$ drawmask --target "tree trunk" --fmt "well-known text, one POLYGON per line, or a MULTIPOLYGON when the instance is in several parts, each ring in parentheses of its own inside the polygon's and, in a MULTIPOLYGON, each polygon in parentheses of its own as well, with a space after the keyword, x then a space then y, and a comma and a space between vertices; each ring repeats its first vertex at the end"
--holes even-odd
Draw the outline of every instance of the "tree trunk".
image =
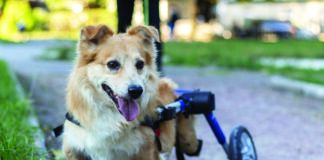
POLYGON ((0 7, 0 19, 2 17, 3 13, 7 0, 2 0, 2 5, 0 7))

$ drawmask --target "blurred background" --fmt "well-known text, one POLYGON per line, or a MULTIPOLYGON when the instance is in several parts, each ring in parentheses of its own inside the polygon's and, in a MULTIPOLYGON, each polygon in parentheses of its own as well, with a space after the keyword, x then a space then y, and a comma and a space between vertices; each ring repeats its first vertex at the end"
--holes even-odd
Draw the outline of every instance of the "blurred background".
MULTIPOLYGON (((324 39, 323 31, 324 25, 323 2, 311 0, 160 0, 160 14, 163 39, 166 40, 173 39, 207 41, 215 39, 250 38, 261 38, 268 41, 274 41, 279 38, 308 39, 324 39), (173 34, 171 36, 170 21, 175 22, 173 34)), ((76 39, 80 28, 88 24, 107 24, 115 30, 117 25, 116 11, 117 9, 115 0, 70 0, 66 1, 44 0, 0 0, 0 21, 1 27, 0 34, 0 38, 15 41, 19 41, 31 39, 47 39, 51 38, 70 39, 76 39)), ((135 1, 135 10, 133 16, 133 24, 143 24, 144 19, 143 12, 143 1, 135 1)))
MULTIPOLYGON (((163 45, 163 73, 177 82, 181 88, 209 90, 216 94, 216 116, 228 137, 234 127, 241 124, 247 127, 254 138, 260 160, 286 159, 290 160, 318 160, 324 157, 324 84, 324 1, 320 0, 159 0, 160 28, 163 45)), ((106 24, 116 32, 118 24, 116 0, 0 0, 0 123, 0 159, 62 159, 62 153, 60 152, 61 140, 51 135, 51 130, 63 122, 65 111, 65 88, 68 75, 72 67, 76 52, 75 48, 81 28, 87 25, 106 24)), ((205 143, 201 155, 190 159, 226 159, 226 156, 214 138, 203 117, 198 116, 196 127, 199 136, 205 143)), ((144 25, 145 17, 143 12, 144 0, 135 0, 132 25, 144 25)))

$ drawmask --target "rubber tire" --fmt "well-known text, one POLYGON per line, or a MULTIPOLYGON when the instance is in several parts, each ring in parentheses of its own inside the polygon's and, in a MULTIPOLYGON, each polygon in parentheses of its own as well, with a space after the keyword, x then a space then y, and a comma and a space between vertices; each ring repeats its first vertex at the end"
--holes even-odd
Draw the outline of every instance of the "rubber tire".
POLYGON ((252 143, 253 153, 255 157, 253 160, 257 160, 257 152, 251 135, 247 129, 243 126, 239 126, 235 128, 234 129, 231 133, 229 146, 228 151, 228 156, 229 160, 243 160, 243 158, 241 152, 240 153, 242 146, 241 141, 241 137, 244 132, 247 136, 248 136, 252 143))

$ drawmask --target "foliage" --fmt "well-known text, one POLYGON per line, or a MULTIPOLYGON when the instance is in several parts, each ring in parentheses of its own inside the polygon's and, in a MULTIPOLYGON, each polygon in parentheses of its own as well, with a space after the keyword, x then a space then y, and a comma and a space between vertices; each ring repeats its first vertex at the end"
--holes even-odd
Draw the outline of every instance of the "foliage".
POLYGON ((0 17, 0 37, 3 39, 11 39, 13 34, 24 32, 37 31, 42 30, 46 30, 48 26, 47 25, 48 14, 44 9, 36 8, 32 9, 29 4, 28 1, 22 0, 16 1, 18 0, 6 0, 5 6, 1 6, 3 7, 3 11, 1 16, 0 17))
POLYGON ((4 39, 0 39, 0 44, 19 44, 23 42, 18 43, 13 41, 12 41, 4 39))
POLYGON ((7 65, 2 61, 0 61, 0 81, 0 86, 2 89, 0 91, 0 100, 1 102, 6 100, 11 101, 16 101, 18 99, 16 95, 16 90, 15 85, 13 81, 10 77, 10 75, 8 71, 7 65))
POLYGON ((38 149, 34 145, 33 134, 34 130, 28 123, 28 118, 30 114, 30 108, 29 103, 25 100, 17 96, 16 89, 16 84, 11 77, 6 64, 2 61, 0 61, 0 106, 1 110, 0 115, 0 159, 6 160, 10 160, 12 159, 16 160, 29 159, 40 159, 40 155, 38 149))
POLYGON ((26 1, 7 1, 5 7, 3 11, 3 15, 1 17, 0 25, 1 23, 0 33, 3 34, 10 32, 15 32, 19 31, 18 25, 25 25, 26 28, 29 29, 33 26, 33 22, 31 18, 31 13, 32 13, 31 9, 26 1))
POLYGON ((6 1, 7 0, 1 0, 0 3, 0 14, 3 9, 5 5, 6 1))
POLYGON ((61 46, 52 46, 46 49, 43 54, 42 54, 38 57, 37 58, 44 60, 60 60, 64 61, 67 60, 71 60, 75 57, 76 53, 75 51, 75 47, 69 46, 67 45, 63 46, 59 45, 61 46))
POLYGON ((54 38, 67 39, 76 39, 81 28, 86 25, 102 24, 106 24, 112 27, 115 31, 117 26, 116 3, 114 0, 96 0, 74 1, 52 0, 45 0, 45 7, 37 7, 31 8, 27 0, 7 0, 2 16, 0 16, 0 39, 5 39, 15 41, 20 41, 28 39, 50 39, 54 38))

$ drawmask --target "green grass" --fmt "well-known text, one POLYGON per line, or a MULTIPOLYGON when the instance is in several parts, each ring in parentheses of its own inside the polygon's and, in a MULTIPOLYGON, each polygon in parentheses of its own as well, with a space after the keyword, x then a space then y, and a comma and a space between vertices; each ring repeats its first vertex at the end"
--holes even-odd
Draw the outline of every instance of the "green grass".
POLYGON ((0 44, 19 44, 22 42, 16 42, 9 40, 4 39, 0 39, 0 44))
POLYGON ((324 70, 314 70, 290 68, 278 68, 262 66, 259 62, 259 59, 264 57, 271 58, 285 58, 289 57, 294 58, 324 58, 324 43, 317 41, 309 41, 287 40, 280 41, 276 43, 269 43, 256 40, 218 40, 206 43, 200 42, 168 42, 164 44, 164 48, 167 58, 167 63, 173 65, 203 66, 212 65, 222 66, 228 68, 240 68, 263 71, 270 74, 279 74, 290 78, 324 85, 324 70))
POLYGON ((216 40, 218 41, 206 42, 208 43, 200 42, 166 42, 164 45, 164 50, 168 58, 168 64, 177 65, 186 65, 195 66, 214 65, 223 66, 229 68, 240 68, 257 69, 261 66, 258 63, 259 58, 264 57, 279 57, 308 58, 324 58, 324 43, 317 41, 306 41, 288 40, 280 41, 276 43, 269 43, 261 41, 255 40, 216 40))
POLYGON ((39 151, 34 145, 33 132, 36 130, 28 124, 28 118, 31 113, 30 108, 28 101, 17 96, 16 89, 16 85, 11 76, 9 72, 6 63, 0 60, 0 110, 1 108, 0 115, 0 160, 25 160, 42 159, 39 151))
MULTIPOLYGON (((218 41, 206 42, 177 42, 173 41, 164 43, 164 52, 167 60, 167 64, 174 65, 201 66, 214 65, 223 66, 229 68, 241 68, 256 69, 260 67, 258 63, 259 58, 264 57, 279 57, 308 58, 324 58, 324 43, 317 41, 307 41, 287 40, 276 43, 269 43, 256 40, 216 40, 218 41)), ((75 45, 65 46, 53 46, 46 49, 40 58, 47 60, 70 60, 74 58, 75 54, 75 45)))
POLYGON ((46 49, 40 56, 36 57, 37 59, 46 60, 53 60, 68 61, 74 59, 74 58, 76 55, 76 53, 75 46, 66 45, 64 46, 59 45, 61 46, 52 46, 46 49))
POLYGON ((290 78, 308 82, 317 84, 324 85, 324 71, 323 69, 319 70, 303 69, 298 69, 289 67, 283 68, 265 67, 261 69, 263 71, 270 74, 277 74, 285 76, 290 78))

